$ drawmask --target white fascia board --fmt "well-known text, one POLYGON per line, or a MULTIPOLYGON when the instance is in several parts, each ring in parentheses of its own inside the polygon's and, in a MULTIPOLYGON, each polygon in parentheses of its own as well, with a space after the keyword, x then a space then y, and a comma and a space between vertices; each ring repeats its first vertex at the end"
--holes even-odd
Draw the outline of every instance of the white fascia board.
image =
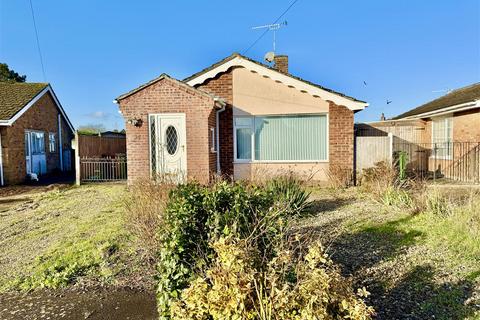
POLYGON ((456 105, 450 107, 444 108, 437 110, 420 114, 407 117, 398 120, 412 120, 416 119, 432 117, 439 116, 455 112, 464 111, 476 108, 480 108, 480 100, 476 100, 476 101, 469 102, 456 105))
POLYGON ((57 98, 53 90, 49 84, 48 86, 39 93, 26 105, 10 119, 8 120, 0 120, 0 126, 10 126, 39 100, 45 93, 50 92, 51 96, 52 96, 54 101, 63 117, 72 131, 73 132, 75 132, 74 128, 67 116, 63 108, 57 98))
POLYGON ((354 111, 365 109, 368 105, 368 103, 354 101, 337 94, 322 89, 286 75, 257 64, 239 57, 235 57, 235 58, 199 76, 188 81, 187 84, 193 86, 200 84, 211 78, 215 77, 219 73, 227 71, 230 68, 236 66, 241 66, 251 71, 257 72, 260 75, 268 77, 273 80, 295 88, 301 91, 305 91, 314 96, 318 96, 324 100, 329 100, 338 105, 342 105, 354 111))

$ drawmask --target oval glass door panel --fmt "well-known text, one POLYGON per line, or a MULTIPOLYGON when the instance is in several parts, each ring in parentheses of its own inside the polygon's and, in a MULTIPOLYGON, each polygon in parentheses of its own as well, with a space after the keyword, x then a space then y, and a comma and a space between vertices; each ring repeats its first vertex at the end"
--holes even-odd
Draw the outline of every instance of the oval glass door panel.
POLYGON ((166 147, 167 151, 170 155, 174 155, 176 152, 178 148, 178 137, 177 130, 172 126, 168 126, 165 133, 166 143, 166 147))

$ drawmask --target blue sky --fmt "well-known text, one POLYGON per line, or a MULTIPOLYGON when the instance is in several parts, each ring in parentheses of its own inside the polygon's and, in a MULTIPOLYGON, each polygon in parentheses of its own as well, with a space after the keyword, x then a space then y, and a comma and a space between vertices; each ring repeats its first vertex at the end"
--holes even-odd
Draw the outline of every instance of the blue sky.
MULTIPOLYGON (((272 22, 288 7, 292 0, 262 1, 109 1, 88 0, 76 1, 32 0, 35 11, 46 75, 75 126, 83 124, 100 123, 111 129, 123 127, 123 121, 112 101, 117 96, 165 72, 177 78, 181 79, 234 52, 242 52, 261 34, 250 27, 272 22)), ((457 88, 480 80, 480 0, 449 1, 445 0, 401 1, 327 1, 299 0, 285 16, 288 26, 277 33, 277 52, 289 55, 291 73, 330 88, 369 102, 370 108, 357 114, 357 121, 376 121, 383 111, 387 117, 393 116, 445 93, 432 91, 457 88), (386 99, 393 101, 387 106, 386 99)), ((0 62, 5 62, 18 72, 27 75, 29 82, 44 82, 36 46, 34 29, 28 0, 0 0, 0 62)), ((272 35, 268 34, 246 54, 261 61, 265 52, 272 50, 272 35)))

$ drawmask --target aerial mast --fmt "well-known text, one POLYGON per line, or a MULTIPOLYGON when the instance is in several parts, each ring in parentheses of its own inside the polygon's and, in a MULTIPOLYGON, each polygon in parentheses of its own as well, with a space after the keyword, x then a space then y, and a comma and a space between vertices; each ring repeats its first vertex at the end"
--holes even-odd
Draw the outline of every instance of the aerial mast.
POLYGON ((266 29, 269 31, 273 31, 273 53, 275 53, 276 49, 276 33, 281 27, 286 26, 287 26, 287 21, 282 21, 284 22, 278 23, 270 24, 252 27, 252 30, 265 29, 266 29))

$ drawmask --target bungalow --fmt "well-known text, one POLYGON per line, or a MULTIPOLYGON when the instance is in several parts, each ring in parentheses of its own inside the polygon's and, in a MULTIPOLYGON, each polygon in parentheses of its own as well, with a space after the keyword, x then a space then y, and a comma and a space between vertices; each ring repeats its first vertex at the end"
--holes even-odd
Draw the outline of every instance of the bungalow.
POLYGON ((369 104, 326 88, 292 75, 288 72, 288 57, 281 55, 275 57, 273 68, 241 55, 234 54, 181 81, 175 79, 165 74, 133 90, 118 97, 116 101, 126 122, 128 174, 129 182, 158 174, 172 174, 180 173, 207 183, 213 174, 220 174, 239 179, 251 179, 260 172, 264 174, 286 171, 312 175, 315 180, 326 180, 330 169, 334 166, 350 172, 353 170, 354 114, 363 109, 369 104))
POLYGON ((16 83, 0 82, 0 185, 23 183, 28 176, 39 178, 55 171, 66 172, 72 169, 71 145, 74 129, 53 91, 50 85, 45 83, 16 83))

